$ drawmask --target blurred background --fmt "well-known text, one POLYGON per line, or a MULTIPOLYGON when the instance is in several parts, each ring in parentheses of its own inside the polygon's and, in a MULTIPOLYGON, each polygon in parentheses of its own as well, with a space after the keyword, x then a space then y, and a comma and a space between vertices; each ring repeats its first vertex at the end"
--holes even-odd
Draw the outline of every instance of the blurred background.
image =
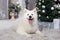
POLYGON ((19 14, 23 8, 28 8, 26 9, 31 10, 35 8, 37 9, 38 20, 39 22, 39 26, 41 26, 45 28, 50 28, 48 29, 52 28, 56 28, 60 29, 60 0, 0 0, 0 20, 4 20, 17 19, 19 14))
POLYGON ((40 21, 49 22, 53 22, 53 19, 56 18, 60 18, 60 0, 9 0, 3 1, 5 0, 0 0, 0 19, 10 19, 11 17, 10 12, 14 13, 15 18, 17 18, 19 11, 20 13, 21 7, 23 7, 21 8, 25 7, 30 10, 34 9, 36 6, 38 13, 37 11, 38 15, 38 20, 40 21))

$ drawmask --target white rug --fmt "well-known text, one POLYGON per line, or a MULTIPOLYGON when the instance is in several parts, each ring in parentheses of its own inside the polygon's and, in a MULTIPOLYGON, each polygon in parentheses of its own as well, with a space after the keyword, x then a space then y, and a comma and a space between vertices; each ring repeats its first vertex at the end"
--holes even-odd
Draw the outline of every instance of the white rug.
POLYGON ((0 30, 0 40, 60 40, 60 31, 58 30, 45 30, 42 32, 46 35, 42 37, 35 35, 34 34, 32 38, 28 38, 25 36, 20 35, 18 34, 14 31, 10 29, 6 29, 4 30, 0 30))

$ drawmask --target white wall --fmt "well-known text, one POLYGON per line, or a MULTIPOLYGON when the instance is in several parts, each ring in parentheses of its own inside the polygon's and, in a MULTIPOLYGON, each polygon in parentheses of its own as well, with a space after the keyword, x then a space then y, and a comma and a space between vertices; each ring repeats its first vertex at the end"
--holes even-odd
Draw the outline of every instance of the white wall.
POLYGON ((22 9, 26 8, 25 0, 20 0, 18 1, 22 9))
POLYGON ((8 0, 0 0, 0 19, 8 19, 8 0))

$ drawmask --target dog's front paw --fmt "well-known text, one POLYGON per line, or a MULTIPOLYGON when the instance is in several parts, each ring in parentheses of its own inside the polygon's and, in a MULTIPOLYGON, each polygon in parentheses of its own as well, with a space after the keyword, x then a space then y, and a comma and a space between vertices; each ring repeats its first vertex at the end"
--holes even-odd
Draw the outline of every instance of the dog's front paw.
POLYGON ((39 36, 44 36, 44 34, 38 30, 37 32, 36 30, 36 34, 39 36))

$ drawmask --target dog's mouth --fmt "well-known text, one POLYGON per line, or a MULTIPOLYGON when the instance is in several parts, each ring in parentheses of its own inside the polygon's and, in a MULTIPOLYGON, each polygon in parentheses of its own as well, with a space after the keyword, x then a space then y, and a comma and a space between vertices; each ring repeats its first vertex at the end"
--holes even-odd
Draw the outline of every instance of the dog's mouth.
POLYGON ((34 19, 32 18, 27 19, 32 21, 34 19))
POLYGON ((30 25, 31 23, 31 26, 33 22, 33 18, 29 18, 28 21, 30 25))

